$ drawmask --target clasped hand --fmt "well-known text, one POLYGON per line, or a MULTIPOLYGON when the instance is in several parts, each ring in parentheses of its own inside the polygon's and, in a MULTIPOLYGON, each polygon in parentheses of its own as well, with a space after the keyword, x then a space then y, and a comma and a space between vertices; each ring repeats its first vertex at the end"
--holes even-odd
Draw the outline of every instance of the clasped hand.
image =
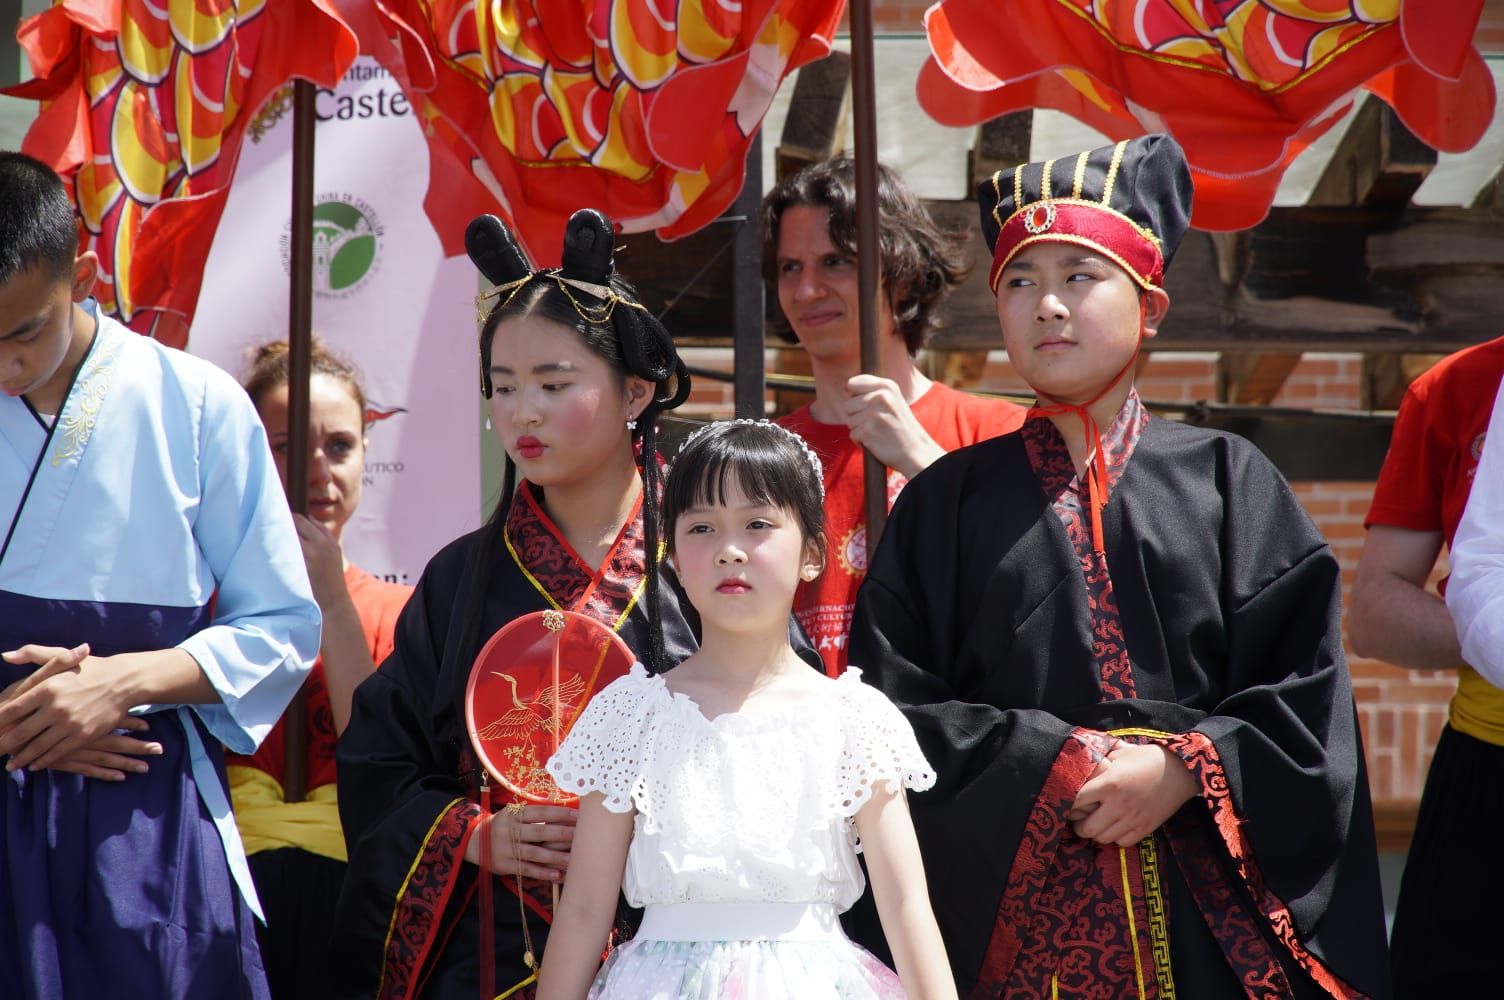
POLYGON ((127 772, 140 773, 148 769, 141 757, 162 753, 162 745, 114 732, 121 729, 140 734, 150 729, 145 721, 131 716, 114 687, 107 658, 91 656, 88 643, 69 648, 31 644, 2 654, 5 661, 13 665, 37 664, 37 670, 0 691, 0 757, 8 757, 6 771, 54 769, 106 780, 123 780, 127 772))
POLYGON ((1080 790, 1067 817, 1078 836, 1104 845, 1133 846, 1156 830, 1198 791, 1197 781, 1181 760, 1169 751, 1155 744, 1132 744, 1119 741, 1097 766, 1080 790))
POLYGON ((491 866, 494 873, 554 882, 561 882, 568 865, 578 814, 578 809, 559 806, 526 805, 519 808, 509 807, 501 809, 470 840, 466 849, 465 860, 480 865, 480 835, 489 834, 491 842, 491 866))

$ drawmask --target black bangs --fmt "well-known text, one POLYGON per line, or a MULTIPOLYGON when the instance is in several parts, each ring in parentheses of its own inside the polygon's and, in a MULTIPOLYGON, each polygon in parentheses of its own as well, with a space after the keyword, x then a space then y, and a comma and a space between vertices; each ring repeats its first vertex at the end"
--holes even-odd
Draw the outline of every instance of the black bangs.
POLYGON ((821 485, 811 461, 789 431, 769 424, 723 423, 698 432, 674 461, 664 490, 662 511, 666 540, 671 550, 677 521, 688 509, 724 505, 731 490, 736 487, 751 502, 791 511, 799 518, 805 538, 817 539, 824 531, 821 485))

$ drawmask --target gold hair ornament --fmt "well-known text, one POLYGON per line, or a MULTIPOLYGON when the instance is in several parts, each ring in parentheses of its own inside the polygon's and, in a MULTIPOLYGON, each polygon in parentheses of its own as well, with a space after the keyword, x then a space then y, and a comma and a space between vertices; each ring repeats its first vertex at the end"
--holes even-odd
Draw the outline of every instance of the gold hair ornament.
POLYGON ((608 286, 566 277, 557 268, 537 270, 513 281, 498 285, 476 296, 477 323, 482 326, 491 315, 505 307, 520 290, 537 278, 552 279, 569 301, 577 313, 585 322, 595 325, 603 325, 609 322, 617 304, 647 312, 647 307, 620 294, 608 286), (601 305, 590 305, 581 301, 571 292, 571 288, 584 292, 599 300, 601 305), (493 298, 500 299, 489 311, 485 305, 493 298))

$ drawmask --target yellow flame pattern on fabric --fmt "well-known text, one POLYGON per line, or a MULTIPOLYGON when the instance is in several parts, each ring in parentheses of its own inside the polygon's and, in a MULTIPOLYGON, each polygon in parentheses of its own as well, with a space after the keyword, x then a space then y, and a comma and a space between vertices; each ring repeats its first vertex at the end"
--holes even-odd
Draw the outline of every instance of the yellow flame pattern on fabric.
POLYGON ((703 198, 733 194, 745 149, 768 106, 778 82, 799 65, 826 54, 845 3, 836 0, 610 0, 390 0, 387 13, 423 35, 439 75, 433 88, 409 91, 409 99, 434 126, 430 137, 449 144, 457 159, 504 190, 509 214, 530 250, 547 252, 562 230, 565 201, 601 206, 627 231, 670 227, 703 198), (545 222, 558 227, 546 237, 538 231, 545 222), (491 134, 474 133, 482 120, 491 134))
POLYGON ((149 212, 190 195, 223 194, 229 184, 252 97, 257 104, 295 73, 329 86, 344 73, 357 52, 354 34, 323 0, 200 0, 66 0, 24 21, 18 33, 37 78, 21 86, 44 105, 26 140, 25 148, 49 162, 70 183, 80 222, 81 249, 96 251, 102 267, 96 294, 102 309, 134 327, 181 347, 196 302, 201 273, 183 270, 206 259, 222 202, 181 209, 193 222, 162 223, 146 246, 141 241, 149 212))

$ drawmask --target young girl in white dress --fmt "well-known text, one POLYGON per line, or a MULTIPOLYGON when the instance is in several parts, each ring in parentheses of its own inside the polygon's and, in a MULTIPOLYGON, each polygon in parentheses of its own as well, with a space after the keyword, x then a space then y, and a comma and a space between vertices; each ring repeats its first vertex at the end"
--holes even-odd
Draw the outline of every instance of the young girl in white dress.
POLYGON ((640 664, 594 697, 547 768, 562 789, 580 795, 580 813, 562 897, 543 959, 539 1000, 586 997, 794 1000, 955 997, 955 989, 931 906, 904 789, 923 790, 935 782, 906 719, 853 668, 834 681, 798 658, 788 642, 789 614, 796 585, 820 574, 824 561, 822 476, 818 460, 800 438, 770 422, 740 420, 701 428, 684 445, 667 480, 662 508, 672 563, 703 624, 701 650, 665 675, 651 676, 640 664), (863 892, 858 836, 898 975, 844 936, 837 918, 863 892), (636 937, 615 949, 596 973, 616 909, 619 886, 645 916, 636 937))

